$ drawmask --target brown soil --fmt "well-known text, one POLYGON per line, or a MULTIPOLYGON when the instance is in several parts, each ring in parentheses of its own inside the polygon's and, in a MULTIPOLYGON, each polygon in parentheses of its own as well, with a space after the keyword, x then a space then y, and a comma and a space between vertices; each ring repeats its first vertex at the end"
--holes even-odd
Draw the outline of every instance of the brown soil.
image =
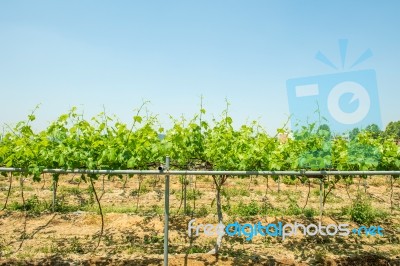
MULTIPOLYGON (((101 223, 96 204, 91 198, 88 183, 78 183, 76 177, 62 176, 59 186, 57 197, 64 209, 52 214, 50 210, 30 211, 25 213, 16 207, 22 203, 19 183, 15 179, 7 210, 0 211, 0 265, 163 265, 163 178, 144 177, 138 198, 138 178, 129 179, 124 188, 124 180, 104 180, 104 194, 101 200, 105 216, 105 227, 100 246, 96 249, 101 223)), ((361 179, 360 186, 357 178, 347 191, 344 183, 339 183, 328 198, 322 224, 347 222, 354 227, 359 226, 350 220, 349 216, 343 213, 343 209, 350 206, 358 190, 370 197, 375 208, 385 212, 388 216, 374 223, 383 227, 385 231, 384 237, 351 236, 345 237, 306 237, 299 235, 284 240, 274 237, 256 237, 251 241, 245 241, 243 237, 224 237, 223 245, 219 257, 206 253, 213 248, 215 238, 202 235, 192 238, 187 236, 187 226, 191 216, 182 214, 181 197, 181 186, 177 178, 172 177, 170 200, 171 212, 169 238, 169 265, 349 265, 400 265, 400 183, 396 181, 392 192, 387 177, 376 177, 368 180, 368 185, 364 187, 361 179)), ((247 203, 254 201, 285 210, 295 203, 302 208, 305 203, 309 186, 296 183, 286 182, 280 184, 281 192, 277 192, 277 184, 270 179, 268 189, 264 177, 248 179, 231 178, 226 185, 228 196, 223 197, 223 205, 233 208, 240 202, 247 203)), ((196 200, 195 217, 198 222, 216 224, 213 182, 210 177, 192 178, 188 190, 188 204, 194 209, 192 189, 197 189, 202 194, 196 200)), ((224 213, 224 220, 254 223, 260 221, 264 223, 280 221, 285 222, 318 223, 319 197, 317 193, 319 185, 313 183, 307 207, 316 210, 316 214, 308 218, 303 215, 287 215, 276 213, 272 215, 258 215, 244 218, 227 209, 224 213)), ((24 182, 24 198, 28 205, 37 195, 36 202, 51 204, 51 176, 45 176, 45 182, 35 183, 28 180, 24 182)), ((9 180, 3 176, 0 180, 0 207, 5 200, 9 180)), ((101 179, 95 184, 99 195, 103 194, 103 183, 101 179)))

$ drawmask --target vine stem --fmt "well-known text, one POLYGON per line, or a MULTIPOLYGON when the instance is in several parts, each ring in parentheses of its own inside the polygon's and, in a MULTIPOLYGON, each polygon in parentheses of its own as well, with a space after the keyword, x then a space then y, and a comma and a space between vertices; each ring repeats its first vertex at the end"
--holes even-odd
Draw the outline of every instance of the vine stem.
POLYGON ((99 246, 101 241, 102 235, 103 237, 104 225, 104 217, 100 201, 97 194, 92 178, 90 176, 89 180, 90 179, 91 186, 97 202, 99 209, 99 210, 101 217, 101 229, 98 242, 94 250, 95 251, 99 246))
POLYGON ((105 175, 103 175, 102 180, 102 189, 101 194, 99 200, 101 200, 105 193, 105 175))
POLYGON ((390 197, 391 211, 391 215, 393 212, 393 176, 391 176, 390 179, 391 192, 390 197))
POLYGON ((128 175, 126 175, 123 185, 123 190, 124 194, 126 191, 125 191, 128 178, 128 175))
POLYGON ((253 176, 250 176, 250 180, 248 186, 248 191, 250 191, 250 190, 252 179, 253 176))
POLYGON ((143 179, 141 175, 139 175, 138 178, 138 188, 136 202, 136 211, 138 211, 139 205, 140 195, 141 187, 143 179))
POLYGON ((26 237, 27 218, 27 213, 25 200, 23 186, 24 179, 22 175, 20 179, 21 196, 23 205, 24 215, 24 227, 23 232, 21 236, 22 240, 17 250, 15 251, 17 252, 21 249, 26 237))
MULTIPOLYGON (((184 194, 183 192, 184 190, 184 179, 182 183, 181 181, 181 195, 180 204, 177 211, 177 214, 179 214, 179 212, 182 206, 184 194)), ((182 177, 183 179, 183 176, 182 177)), ((184 211, 185 213, 185 210, 184 211)))
POLYGON ((324 189, 324 185, 323 178, 320 178, 320 196, 319 194, 320 200, 320 221, 322 221, 323 211, 323 201, 324 189))
MULTIPOLYGON (((196 208, 196 196, 194 196, 193 199, 193 205, 192 216, 194 216, 194 212, 196 208)), ((198 178, 194 177, 194 195, 197 195, 195 194, 197 187, 197 179, 198 178)))
POLYGON ((11 191, 12 185, 13 175, 12 171, 9 178, 9 185, 7 195, 4 206, 3 206, 2 210, 5 210, 7 207, 8 202, 11 191))
POLYGON ((349 191, 349 187, 350 185, 346 183, 346 190, 348 197, 350 200, 351 201, 353 201, 350 195, 349 191))
POLYGON ((277 185, 278 193, 280 193, 281 189, 280 188, 281 178, 282 177, 278 176, 277 185))
POLYGON ((45 175, 46 174, 42 173, 43 184, 41 188, 43 190, 45 186, 46 182, 45 175))
POLYGON ((304 211, 305 207, 307 206, 310 194, 311 184, 310 180, 308 179, 310 178, 307 178, 308 184, 308 191, 306 201, 304 206, 302 210, 304 211))
POLYGON ((52 200, 52 212, 54 213, 56 209, 57 201, 57 194, 58 182, 58 178, 53 177, 53 190, 52 197, 53 195, 52 200))
MULTIPOLYGON (((222 223, 223 221, 222 207, 221 200, 221 190, 223 185, 226 181, 228 179, 228 175, 224 175, 220 176, 213 175, 213 178, 216 189, 216 197, 217 209, 218 223, 222 223)), ((222 235, 218 235, 216 245, 215 243, 215 248, 208 253, 210 254, 218 254, 222 243, 222 239, 223 237, 222 235)))

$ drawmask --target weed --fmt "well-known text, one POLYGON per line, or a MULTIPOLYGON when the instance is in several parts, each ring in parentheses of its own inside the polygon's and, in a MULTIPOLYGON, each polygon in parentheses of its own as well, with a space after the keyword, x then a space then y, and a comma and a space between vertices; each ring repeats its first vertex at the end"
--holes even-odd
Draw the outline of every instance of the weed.
POLYGON ((282 183, 284 183, 286 185, 295 185, 300 183, 300 181, 294 176, 284 176, 282 179, 282 183))
POLYGON ((230 187, 223 187, 221 191, 221 194, 227 198, 229 198, 239 196, 250 196, 250 191, 243 187, 228 188, 230 187))
POLYGON ((196 211, 196 215, 199 217, 204 217, 208 215, 209 211, 205 205, 203 205, 198 209, 200 210, 196 211))
POLYGON ((193 245, 195 246, 190 246, 188 250, 187 251, 188 254, 203 253, 207 253, 205 252, 209 251, 209 248, 203 246, 193 245))
MULTIPOLYGON (((189 200, 195 200, 200 199, 200 198, 203 194, 200 190, 196 189, 188 189, 186 192, 186 199, 189 200)), ((182 197, 182 191, 177 191, 175 194, 177 199, 180 200, 182 197)))
POLYGON ((131 196, 135 196, 135 198, 138 194, 141 195, 145 194, 149 192, 150 192, 150 190, 146 184, 144 183, 143 182, 141 186, 139 191, 139 189, 133 189, 130 194, 131 196))
POLYGON ((13 202, 9 205, 9 209, 11 210, 24 211, 24 210, 31 214, 37 215, 49 208, 49 205, 44 201, 40 201, 37 195, 33 195, 30 199, 29 197, 25 202, 25 206, 21 203, 17 202, 13 202))
POLYGON ((232 213, 243 217, 254 216, 259 214, 261 210, 260 206, 254 201, 252 201, 248 204, 244 204, 241 200, 238 205, 234 207, 233 208, 232 213))
POLYGON ((313 218, 317 213, 317 211, 313 208, 306 208, 303 211, 303 215, 304 213, 305 217, 309 218, 313 218))
POLYGON ((295 201, 291 200, 290 201, 289 206, 287 210, 286 209, 286 214, 289 215, 300 215, 302 212, 302 210, 295 201))
POLYGON ((368 225, 372 224, 374 222, 379 218, 383 218, 386 214, 382 211, 373 208, 369 199, 361 196, 362 195, 358 195, 356 199, 354 201, 349 211, 348 211, 351 217, 351 220, 359 224, 368 225))
POLYGON ((68 249, 69 249, 70 252, 75 253, 81 254, 85 253, 83 247, 81 243, 77 237, 73 237, 75 238, 72 238, 69 244, 70 244, 68 249))

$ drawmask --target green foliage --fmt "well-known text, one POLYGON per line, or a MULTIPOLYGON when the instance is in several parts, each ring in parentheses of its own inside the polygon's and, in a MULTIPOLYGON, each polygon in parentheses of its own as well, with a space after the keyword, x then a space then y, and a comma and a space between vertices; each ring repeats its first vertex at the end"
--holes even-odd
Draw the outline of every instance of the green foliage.
POLYGON ((197 189, 190 189, 186 191, 186 194, 187 200, 195 200, 199 199, 202 195, 201 191, 197 189))
MULTIPOLYGON (((48 203, 44 200, 39 199, 37 195, 32 195, 31 197, 25 200, 25 205, 21 202, 13 202, 7 207, 11 210, 22 211, 27 211, 28 214, 37 215, 49 210, 51 208, 51 204, 48 203)), ((54 210, 62 213, 71 212, 79 210, 79 206, 70 205, 62 198, 58 200, 57 201, 54 210)))
POLYGON ((287 185, 294 185, 299 183, 300 181, 294 176, 284 176, 282 179, 282 183, 286 184, 287 185))
POLYGON ((151 191, 150 190, 146 184, 142 184, 140 187, 140 191, 139 189, 133 189, 130 193, 131 197, 132 196, 142 195, 147 193, 151 191))
POLYGON ((256 201, 251 201, 250 203, 246 204, 241 201, 237 204, 239 205, 234 206, 232 213, 238 215, 242 217, 255 216, 259 214, 261 210, 261 208, 256 201))
POLYGON ((196 211, 196 215, 199 217, 204 217, 208 215, 209 213, 209 211, 205 205, 203 205, 197 210, 196 211))
POLYGON ((296 216, 301 214, 302 213, 302 209, 301 209, 293 198, 289 197, 289 205, 285 212, 288 215, 292 215, 296 216))
POLYGON ((372 125, 368 125, 365 129, 366 132, 370 133, 373 138, 378 138, 382 133, 381 129, 375 124, 370 124, 372 125))
POLYGON ((372 207, 371 202, 366 198, 359 195, 353 203, 353 204, 349 212, 350 212, 351 219, 355 222, 361 225, 369 225, 373 223, 379 218, 383 218, 385 215, 384 213, 372 207))
POLYGON ((44 202, 40 201, 36 194, 34 195, 26 200, 25 201, 25 205, 22 203, 16 202, 12 202, 9 207, 10 210, 27 211, 28 213, 36 215, 39 214, 50 207, 44 202))
POLYGON ((234 187, 236 188, 230 187, 226 187, 222 188, 222 195, 229 199, 239 196, 250 196, 250 191, 247 189, 241 186, 239 187, 234 187))
MULTIPOLYGON (((287 140, 281 141, 267 133, 256 121, 235 128, 228 111, 229 104, 220 119, 215 118, 210 122, 204 120, 205 110, 201 107, 199 113, 189 120, 185 118, 178 119, 172 118, 172 127, 160 136, 164 129, 160 127, 156 116, 142 114, 143 104, 132 117, 132 122, 128 125, 103 112, 87 120, 74 106, 68 113, 61 115, 44 130, 36 132, 31 128, 35 120, 36 107, 25 121, 18 122, 14 127, 7 125, 0 139, 0 166, 24 168, 28 171, 14 175, 31 176, 34 181, 39 181, 44 168, 78 169, 156 169, 168 153, 171 157, 172 166, 179 169, 238 170, 400 170, 400 148, 394 141, 399 135, 397 131, 399 122, 390 122, 384 134, 380 134, 379 128, 375 125, 370 125, 364 130, 353 130, 350 138, 334 135, 327 124, 311 123, 294 132, 281 127, 277 132, 288 136, 287 140)), ((238 195, 245 196, 249 193, 223 190, 223 194, 229 198, 238 195)), ((214 176, 217 186, 222 186, 228 177, 214 176)), ((87 178, 97 179, 96 175, 90 176, 82 175, 81 179, 87 183, 87 178)), ((58 174, 53 174, 53 180, 58 181, 58 174)), ((290 184, 291 180, 284 178, 284 182, 290 184)))
POLYGON ((308 218, 313 218, 316 214, 317 216, 317 211, 315 209, 311 208, 306 208, 303 210, 303 214, 308 218))
POLYGON ((159 244, 163 243, 163 235, 159 235, 155 234, 149 235, 145 234, 147 235, 144 235, 144 244, 159 244))
POLYGON ((386 128, 384 132, 385 136, 390 138, 394 138, 395 139, 400 140, 400 121, 395 121, 397 122, 389 122, 389 123, 386 128))
MULTIPOLYGON (((196 200, 200 198, 203 194, 200 190, 196 189, 187 189, 186 194, 186 199, 189 200, 196 200)), ((177 191, 175 194, 177 199, 179 199, 179 201, 182 197, 182 191, 177 191)))

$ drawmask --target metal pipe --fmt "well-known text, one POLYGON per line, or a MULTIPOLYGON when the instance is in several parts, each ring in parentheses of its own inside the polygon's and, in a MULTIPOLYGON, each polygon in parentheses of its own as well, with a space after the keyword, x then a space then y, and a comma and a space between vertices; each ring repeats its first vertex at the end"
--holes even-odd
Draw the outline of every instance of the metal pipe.
MULTIPOLYGON (((165 177, 165 203, 164 210, 165 216, 164 223, 165 221, 164 230, 164 266, 168 266, 168 241, 169 221, 169 196, 170 190, 169 192, 170 179, 168 174, 166 174, 165 177)), ((165 170, 168 172, 170 165, 170 157, 166 156, 165 170)))
MULTIPOLYGON (((376 175, 393 175, 400 176, 400 171, 308 171, 304 170, 294 171, 209 171, 203 170, 199 171, 185 170, 173 170, 169 171, 168 169, 154 170, 100 170, 78 169, 43 169, 41 173, 52 173, 69 174, 73 173, 86 174, 132 174, 155 175, 222 175, 245 176, 255 175, 264 176, 280 176, 284 175, 291 176, 304 176, 321 178, 319 176, 334 175, 348 175, 352 176, 359 175, 367 175, 371 176, 376 175)), ((27 172, 27 169, 19 168, 14 168, 0 167, 0 172, 27 172)))

